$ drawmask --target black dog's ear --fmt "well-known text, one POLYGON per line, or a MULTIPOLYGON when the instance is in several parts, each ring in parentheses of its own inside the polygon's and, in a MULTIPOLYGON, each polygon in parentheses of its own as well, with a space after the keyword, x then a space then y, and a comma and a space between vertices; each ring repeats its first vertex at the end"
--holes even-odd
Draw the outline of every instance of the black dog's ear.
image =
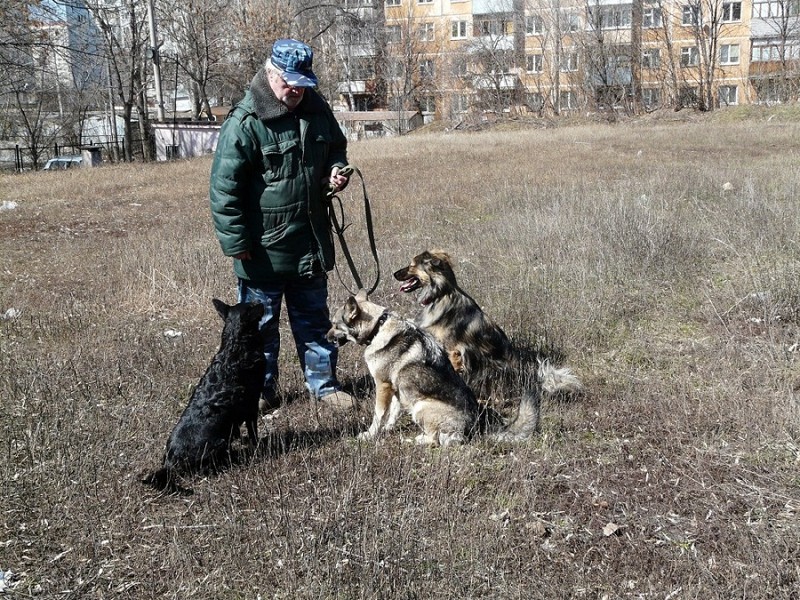
POLYGON ((265 306, 263 303, 254 301, 249 303, 247 311, 248 317, 252 318, 253 320, 260 321, 264 315, 265 311, 265 306))
POLYGON ((222 301, 216 298, 212 298, 212 302, 217 312, 223 320, 226 320, 231 307, 222 301))

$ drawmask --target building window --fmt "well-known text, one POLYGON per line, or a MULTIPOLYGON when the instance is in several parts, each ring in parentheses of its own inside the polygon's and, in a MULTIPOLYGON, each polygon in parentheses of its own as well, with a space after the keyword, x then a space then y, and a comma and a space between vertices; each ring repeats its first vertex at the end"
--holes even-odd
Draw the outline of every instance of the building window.
POLYGON ((698 91, 696 87, 684 86, 679 89, 679 98, 680 106, 686 108, 698 106, 698 91))
POLYGON ((402 61, 395 58, 389 58, 387 62, 387 76, 390 78, 402 78, 404 72, 403 65, 402 61))
POLYGON ((433 2, 433 0, 417 0, 417 3, 420 4, 432 4, 433 2))
POLYGON ((741 2, 724 2, 722 5, 722 22, 732 22, 741 21, 741 2))
POLYGON ((631 5, 616 5, 614 6, 604 6, 591 9, 591 15, 596 27, 600 29, 625 29, 631 27, 632 17, 632 10, 631 5))
POLYGON ((433 23, 422 23, 418 28, 418 32, 419 40, 423 42, 433 41, 435 36, 433 23))
POLYGON ((570 110, 578 108, 577 103, 577 97, 575 92, 571 91, 561 91, 559 95, 560 105, 560 110, 570 110))
POLYGON ((689 25, 697 25, 699 22, 699 10, 697 6, 684 5, 682 8, 682 25, 688 26, 689 25))
POLYGON ((467 38, 468 22, 463 20, 456 21, 452 21, 451 26, 451 39, 463 39, 467 38))
POLYGON ((385 6, 400 6, 401 4, 401 0, 386 0, 385 4, 387 5, 385 6))
POLYGON ((642 68, 655 69, 660 66, 660 50, 656 48, 644 50, 642 56, 642 68))
POLYGON ((422 59, 419 64, 419 72, 420 76, 424 79, 430 79, 434 77, 434 71, 435 71, 433 59, 422 59))
POLYGON ((529 55, 526 55, 526 71, 534 73, 539 73, 543 72, 543 55, 539 54, 533 54, 529 55))
POLYGON ((720 52, 719 56, 721 65, 730 65, 739 64, 739 44, 724 44, 720 46, 720 52))
POLYGON ((453 113, 463 113, 468 111, 469 105, 469 97, 464 94, 454 94, 452 97, 452 102, 451 109, 453 113))
POLYGON ((788 0, 782 1, 771 0, 764 2, 754 2, 752 12, 753 18, 781 18, 785 15, 789 17, 795 17, 800 15, 800 0, 788 0))
POLYGON ((511 23, 512 22, 500 19, 485 19, 480 22, 480 27, 481 35, 486 36, 494 36, 509 35, 511 28, 511 23))
POLYGON ((542 93, 536 92, 526 94, 526 103, 529 109, 535 111, 539 111, 543 109, 544 103, 544 97, 542 93))
POLYGON ((560 72, 573 72, 578 70, 578 53, 566 53, 561 56, 560 67, 560 72))
POLYGON ((544 33, 544 21, 541 16, 535 15, 527 15, 525 22, 526 30, 526 34, 531 35, 540 35, 544 33))
POLYGON ((573 33, 579 31, 581 27, 581 23, 580 14, 573 12, 567 12, 562 14, 562 31, 567 32, 573 33))
POLYGON ((657 107, 660 103, 660 90, 657 88, 642 88, 642 102, 647 109, 657 107))
POLYGON ((681 54, 680 63, 682 67, 691 67, 699 65, 699 53, 697 47, 682 47, 681 50, 681 54))
POLYGON ((386 35, 387 43, 400 43, 402 40, 402 29, 400 25, 390 25, 386 27, 386 35))
POLYGON ((465 78, 468 74, 468 62, 466 58, 462 56, 454 56, 451 63, 452 69, 453 74, 460 78, 465 78))
POLYGON ((654 28, 661 27, 663 23, 662 18, 662 12, 660 8, 643 8, 643 28, 654 28))
POLYGON ((434 96, 423 96, 419 98, 419 106, 421 112, 430 113, 435 113, 435 108, 436 108, 434 96))
POLYGON ((719 86, 719 100, 720 106, 730 106, 738 104, 738 86, 730 85, 719 86))

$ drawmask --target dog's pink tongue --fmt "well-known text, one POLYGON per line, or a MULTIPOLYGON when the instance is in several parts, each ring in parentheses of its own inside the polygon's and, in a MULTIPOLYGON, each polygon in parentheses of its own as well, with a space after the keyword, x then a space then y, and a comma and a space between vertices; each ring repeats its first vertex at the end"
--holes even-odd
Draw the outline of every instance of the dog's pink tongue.
POLYGON ((408 292, 414 289, 416 285, 416 280, 412 279, 408 279, 410 280, 405 281, 401 284, 400 289, 403 292, 408 292))

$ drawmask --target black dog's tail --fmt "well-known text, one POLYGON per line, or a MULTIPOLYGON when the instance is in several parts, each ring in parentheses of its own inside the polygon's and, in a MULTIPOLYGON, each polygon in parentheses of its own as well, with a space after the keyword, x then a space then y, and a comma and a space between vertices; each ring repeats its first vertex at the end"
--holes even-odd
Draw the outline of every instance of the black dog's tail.
POLYGON ((540 402, 541 394, 540 389, 537 385, 533 389, 526 391, 521 400, 518 412, 515 418, 507 425, 498 431, 489 434, 489 438, 495 441, 502 442, 518 442, 523 441, 531 437, 539 429, 540 415, 540 402))
POLYGON ((144 484, 148 485, 158 490, 169 494, 190 495, 193 491, 180 485, 178 476, 174 469, 165 466, 147 475, 141 480, 144 484))

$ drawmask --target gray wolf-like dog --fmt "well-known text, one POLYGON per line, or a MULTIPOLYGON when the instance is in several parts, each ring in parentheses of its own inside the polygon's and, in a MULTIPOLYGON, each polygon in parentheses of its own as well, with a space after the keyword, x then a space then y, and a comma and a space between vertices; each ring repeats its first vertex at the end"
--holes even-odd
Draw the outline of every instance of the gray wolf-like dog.
POLYGON ((458 286, 450 256, 442 251, 426 251, 414 257, 410 264, 394 273, 394 278, 401 282, 400 290, 409 293, 419 290, 417 299, 421 308, 415 318, 415 323, 435 337, 445 348, 455 368, 480 399, 513 394, 520 388, 539 385, 546 394, 581 392, 583 385, 568 367, 555 367, 546 359, 540 356, 526 357, 510 340, 501 327, 485 314, 474 299, 458 286))
POLYGON ((258 442, 257 420, 259 399, 266 372, 266 362, 263 352, 263 337, 258 326, 264 314, 264 305, 257 303, 241 303, 231 306, 218 299, 213 299, 213 305, 224 322, 219 349, 194 390, 186 407, 168 438, 161 468, 144 478, 143 482, 158 489, 171 492, 187 491, 178 484, 179 476, 212 472, 230 463, 233 457, 232 441, 241 437, 240 424, 245 423, 247 431, 247 441, 252 450, 258 442))
POLYGON ((538 428, 539 398, 536 388, 523 397, 516 418, 508 423, 496 412, 479 404, 470 388, 456 372, 444 349, 435 338, 412 322, 369 300, 362 289, 355 297, 351 296, 334 314, 331 328, 327 335, 329 341, 341 344, 351 341, 365 347, 364 358, 375 385, 375 410, 371 426, 358 437, 368 440, 375 438, 379 432, 391 430, 402 410, 406 410, 422 431, 415 440, 421 444, 445 446, 464 442, 476 434, 484 434, 495 440, 516 441, 527 439, 538 428))

